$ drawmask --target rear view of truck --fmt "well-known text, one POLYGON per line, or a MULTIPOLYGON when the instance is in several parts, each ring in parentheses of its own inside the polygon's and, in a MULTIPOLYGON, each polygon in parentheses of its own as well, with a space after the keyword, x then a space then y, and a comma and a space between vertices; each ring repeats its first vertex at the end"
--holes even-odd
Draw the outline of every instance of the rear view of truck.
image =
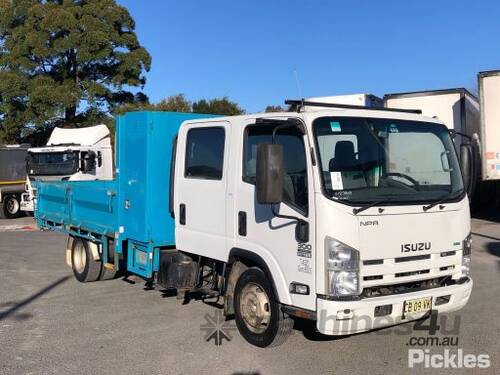
POLYGON ((26 175, 25 162, 27 150, 30 145, 12 145, 10 146, 0 146, 0 217, 13 218, 20 216, 22 213, 20 209, 22 192, 23 194, 26 175))

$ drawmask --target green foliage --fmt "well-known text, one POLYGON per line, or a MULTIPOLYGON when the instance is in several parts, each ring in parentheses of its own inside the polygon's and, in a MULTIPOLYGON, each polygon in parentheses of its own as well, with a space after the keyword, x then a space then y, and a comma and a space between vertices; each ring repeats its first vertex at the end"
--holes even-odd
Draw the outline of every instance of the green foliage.
POLYGON ((219 99, 217 98, 209 100, 202 99, 192 104, 192 111, 196 113, 210 114, 229 115, 239 115, 244 113, 244 110, 236 103, 231 101, 226 97, 224 97, 219 99))
POLYGON ((169 97, 163 100, 156 104, 151 104, 148 102, 140 102, 128 103, 119 107, 115 109, 114 114, 119 115, 123 114, 127 112, 142 111, 160 111, 179 112, 183 112, 187 113, 192 112, 192 103, 185 98, 184 94, 178 94, 169 97))
POLYGON ((144 71, 148 71, 151 63, 151 56, 140 44, 134 31, 135 25, 127 9, 116 4, 115 0, 0 0, 0 139, 6 142, 15 142, 27 138, 45 137, 55 126, 83 126, 110 121, 109 112, 127 103, 147 103, 147 97, 140 93, 135 95, 128 90, 133 87, 142 87, 145 83, 144 71))
POLYGON ((237 103, 231 101, 226 97, 207 100, 203 99, 193 103, 186 98, 184 94, 176 94, 155 104, 145 103, 128 103, 118 108, 114 112, 115 115, 119 115, 127 112, 140 111, 164 111, 175 112, 212 114, 227 115, 238 115, 244 113, 237 103))
POLYGON ((266 114, 268 112, 284 112, 285 110, 285 109, 278 105, 268 105, 265 110, 266 114))

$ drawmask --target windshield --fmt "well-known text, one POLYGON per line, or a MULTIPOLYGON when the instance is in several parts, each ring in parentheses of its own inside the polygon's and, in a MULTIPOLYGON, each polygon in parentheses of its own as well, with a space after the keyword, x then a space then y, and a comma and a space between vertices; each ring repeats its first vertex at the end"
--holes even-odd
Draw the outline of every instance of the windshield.
POLYGON ((78 163, 77 152, 69 151, 64 152, 36 153, 29 152, 27 158, 27 171, 30 176, 43 176, 70 175, 76 172, 78 168, 78 163))
POLYGON ((315 120, 313 124, 316 143, 319 152, 322 175, 323 190, 330 198, 348 203, 367 203, 383 200, 400 203, 427 202, 444 198, 455 199, 462 195, 464 191, 461 173, 453 143, 446 127, 439 124, 413 121, 370 118, 336 117, 323 117, 315 120))

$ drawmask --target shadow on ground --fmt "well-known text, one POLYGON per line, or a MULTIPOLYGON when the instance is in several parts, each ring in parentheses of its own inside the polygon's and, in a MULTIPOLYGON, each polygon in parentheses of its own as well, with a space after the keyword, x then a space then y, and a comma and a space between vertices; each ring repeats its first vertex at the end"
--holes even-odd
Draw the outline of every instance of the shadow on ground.
POLYGON ((63 283, 67 281, 71 276, 65 276, 61 278, 48 285, 44 288, 24 299, 19 301, 12 301, 4 303, 0 307, 8 307, 8 309, 4 311, 0 311, 0 321, 8 318, 12 316, 16 320, 21 321, 29 319, 34 315, 27 313, 17 313, 18 310, 22 308, 31 303, 58 286, 63 283))
POLYGON ((500 257, 500 242, 489 242, 486 246, 487 251, 492 255, 499 257, 500 257))

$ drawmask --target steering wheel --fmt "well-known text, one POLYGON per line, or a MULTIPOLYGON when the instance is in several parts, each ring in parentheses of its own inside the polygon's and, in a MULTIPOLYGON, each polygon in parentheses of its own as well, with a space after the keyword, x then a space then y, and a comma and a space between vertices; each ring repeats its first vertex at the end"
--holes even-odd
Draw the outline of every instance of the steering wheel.
MULTIPOLYGON (((406 174, 395 172, 384 173, 384 177, 391 177, 389 176, 399 177, 404 179, 412 183, 416 190, 420 190, 420 186, 419 182, 412 177, 406 174)), ((401 184, 407 187, 409 187, 408 185, 404 184, 403 183, 396 180, 391 180, 393 181, 401 184)))

